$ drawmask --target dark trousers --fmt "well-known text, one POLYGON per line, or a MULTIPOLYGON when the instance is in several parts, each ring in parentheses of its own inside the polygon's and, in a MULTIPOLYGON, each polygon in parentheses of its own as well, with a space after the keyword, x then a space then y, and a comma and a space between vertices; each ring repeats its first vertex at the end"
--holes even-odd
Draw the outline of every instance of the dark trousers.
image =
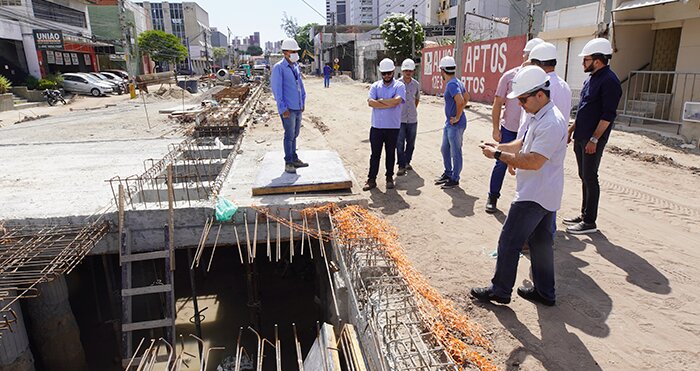
MULTIPOLYGON (((490 186, 489 195, 496 198, 500 198, 500 193, 504 179, 507 169, 507 164, 496 159, 496 163, 492 171, 490 182, 490 186)), ((501 134, 501 139, 500 143, 508 143, 516 139, 517 135, 517 132, 511 131, 501 126, 500 130, 501 134)))
POLYGON ((492 282, 491 288, 494 294, 500 297, 510 297, 516 280, 517 268, 520 257, 520 253, 525 242, 530 246, 531 269, 534 286, 540 295, 549 300, 555 300, 553 251, 554 213, 545 209, 536 202, 528 201, 520 201, 512 203, 500 235, 498 243, 498 253, 495 273, 492 282))
POLYGON ((402 123, 398 137, 397 147, 398 167, 401 168, 406 168, 410 164, 414 150, 417 132, 417 123, 402 123))
POLYGON ((379 170, 382 148, 384 148, 386 155, 385 163, 386 167, 385 177, 393 177, 397 139, 400 129, 381 129, 372 127, 370 131, 370 138, 371 152, 368 179, 372 180, 376 180, 379 170))
POLYGON ((578 166, 578 173, 582 183, 582 198, 581 215, 585 223, 595 223, 597 218, 600 193, 600 189, 598 177, 598 171, 603 152, 609 136, 604 134, 599 140, 594 154, 586 154, 584 149, 589 140, 574 140, 574 150, 578 166))

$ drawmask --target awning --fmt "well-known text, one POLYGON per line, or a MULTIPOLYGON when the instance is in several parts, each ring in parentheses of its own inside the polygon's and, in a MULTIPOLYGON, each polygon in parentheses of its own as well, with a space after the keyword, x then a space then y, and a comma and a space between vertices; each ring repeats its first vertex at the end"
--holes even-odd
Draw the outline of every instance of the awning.
POLYGON ((678 2, 680 0, 630 0, 628 1, 624 1, 621 5, 616 8, 612 10, 613 12, 620 11, 635 9, 652 6, 665 4, 670 3, 678 2))

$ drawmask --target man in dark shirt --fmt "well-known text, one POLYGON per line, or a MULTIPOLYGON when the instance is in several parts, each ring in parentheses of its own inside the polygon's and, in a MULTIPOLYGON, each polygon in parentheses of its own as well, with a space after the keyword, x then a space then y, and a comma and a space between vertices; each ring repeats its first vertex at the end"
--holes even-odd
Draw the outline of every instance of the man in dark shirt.
POLYGON ((582 181, 582 206, 580 215, 563 221, 568 227, 566 231, 573 234, 583 234, 597 232, 597 227, 596 223, 600 193, 598 178, 598 170, 603 152, 613 127, 616 112, 622 93, 620 81, 607 64, 612 56, 612 48, 608 39, 596 38, 586 44, 579 56, 583 57, 583 63, 584 71, 590 73, 590 77, 585 81, 580 96, 580 101, 575 122, 569 129, 569 142, 573 134, 575 156, 577 160, 579 176, 582 181))

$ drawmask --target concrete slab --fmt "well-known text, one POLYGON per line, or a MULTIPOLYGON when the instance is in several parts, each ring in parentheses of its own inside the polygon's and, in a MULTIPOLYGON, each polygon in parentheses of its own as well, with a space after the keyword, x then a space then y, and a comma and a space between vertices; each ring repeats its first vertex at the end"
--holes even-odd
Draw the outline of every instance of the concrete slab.
POLYGON ((23 145, 0 145, 0 159, 15 159, 0 161, 0 203, 0 220, 31 218, 46 218, 79 215, 90 215, 112 203, 113 197, 109 184, 104 181, 116 175, 126 176, 143 172, 143 160, 149 158, 160 158, 168 152, 168 144, 182 140, 178 139, 144 139, 23 145))
POLYGON ((337 152, 328 150, 309 150, 298 152, 299 156, 310 165, 304 168, 298 168, 296 174, 286 173, 284 169, 285 165, 283 161, 284 152, 269 152, 265 154, 252 190, 252 195, 285 194, 303 192, 312 192, 336 190, 349 190, 352 186, 352 180, 337 152))

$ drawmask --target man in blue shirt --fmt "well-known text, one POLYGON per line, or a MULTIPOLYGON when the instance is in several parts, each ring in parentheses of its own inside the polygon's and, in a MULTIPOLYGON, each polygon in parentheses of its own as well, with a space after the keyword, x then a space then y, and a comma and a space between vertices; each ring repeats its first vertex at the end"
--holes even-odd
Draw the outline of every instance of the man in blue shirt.
POLYGON ((572 218, 564 219, 563 223, 569 225, 566 231, 573 234, 583 234, 597 232, 596 222, 600 195, 600 189, 598 179, 598 170, 603 152, 613 127, 617 109, 622 93, 621 84, 617 76, 608 66, 608 62, 612 56, 612 48, 608 39, 596 38, 586 44, 579 56, 583 57, 583 63, 584 71, 590 73, 590 77, 585 81, 580 96, 580 100, 575 121, 569 129, 569 142, 573 133, 574 146, 578 167, 579 176, 582 181, 582 203, 580 215, 572 218))
POLYGON ((305 103, 306 94, 298 62, 299 58, 298 52, 300 48, 294 39, 285 39, 282 44, 284 59, 275 64, 272 69, 270 81, 272 92, 277 103, 278 112, 281 117, 284 129, 284 137, 283 141, 284 149, 285 172, 296 173, 296 168, 309 166, 306 162, 301 161, 297 155, 296 140, 299 134, 305 103))
POLYGON ((441 185, 441 189, 450 189, 458 186, 463 163, 462 154, 462 149, 463 135, 467 125, 467 121, 463 111, 469 99, 469 95, 466 91, 464 84, 459 81, 455 76, 456 68, 456 63, 453 57, 447 56, 442 58, 439 64, 441 72, 442 79, 447 82, 444 94, 445 104, 445 114, 446 118, 441 149, 444 165, 444 172, 435 182, 436 185, 441 185))
POLYGON ((372 84, 369 91, 368 104, 372 109, 370 136, 371 151, 368 178, 362 190, 367 191, 377 187, 376 178, 378 174, 382 148, 384 147, 386 158, 385 162, 386 170, 386 189, 394 189, 393 179, 397 140, 401 126, 401 119, 402 105, 405 101, 406 97, 405 85, 400 81, 394 79, 395 66, 392 60, 385 58, 379 63, 379 70, 382 75, 382 79, 372 84))
POLYGON ((324 88, 329 88, 330 84, 330 81, 332 72, 332 68, 330 67, 330 63, 326 63, 324 67, 323 66, 324 84, 324 88))

